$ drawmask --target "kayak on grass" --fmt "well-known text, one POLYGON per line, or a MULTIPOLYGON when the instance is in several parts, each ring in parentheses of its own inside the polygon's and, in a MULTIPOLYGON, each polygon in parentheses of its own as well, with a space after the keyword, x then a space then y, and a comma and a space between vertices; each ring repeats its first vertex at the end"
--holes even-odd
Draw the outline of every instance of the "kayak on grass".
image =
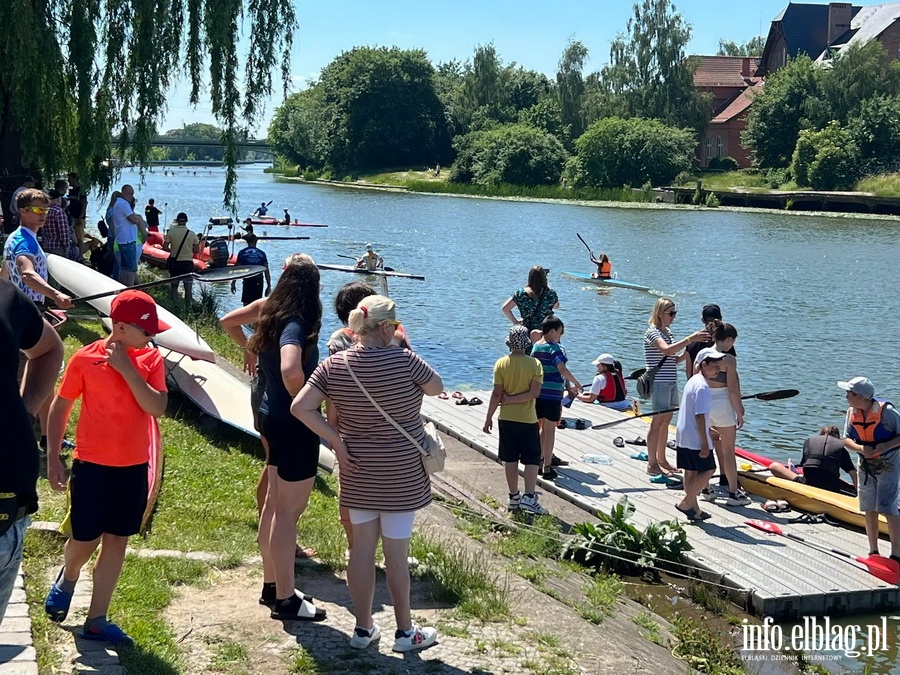
POLYGON ((653 290, 649 287, 613 278, 596 278, 587 273, 571 272, 563 272, 563 276, 565 276, 576 280, 595 284, 605 286, 625 288, 645 292, 653 290))

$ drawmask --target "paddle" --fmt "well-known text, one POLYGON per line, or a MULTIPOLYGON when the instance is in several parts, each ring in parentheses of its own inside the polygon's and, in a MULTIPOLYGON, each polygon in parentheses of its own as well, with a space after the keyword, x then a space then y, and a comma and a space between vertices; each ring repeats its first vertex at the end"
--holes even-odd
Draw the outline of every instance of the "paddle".
POLYGON ((357 257, 343 254, 336 254, 337 256, 338 257, 347 259, 358 260, 358 258, 357 257))
MULTIPOLYGON (((781 400, 799 395, 799 390, 793 389, 784 389, 742 396, 741 400, 752 399, 757 399, 765 401, 781 400)), ((614 420, 610 422, 592 426, 592 429, 604 429, 636 419, 632 417, 626 417, 626 418, 614 420)), ((679 408, 675 407, 640 415, 640 417, 646 417, 676 412, 679 408)))
POLYGON ((255 265, 246 265, 244 266, 232 266, 221 268, 211 269, 202 273, 194 272, 118 289, 84 297, 72 298, 73 302, 83 301, 85 302, 109 296, 117 295, 126 290, 140 290, 190 279, 208 283, 226 282, 249 277, 264 273, 266 267, 255 265))
POLYGON ((580 234, 576 232, 576 235, 585 246, 588 250, 591 256, 593 257, 593 253, 590 247, 586 242, 581 236, 580 234))
POLYGON ((872 555, 865 558, 853 555, 844 551, 811 542, 795 534, 784 532, 780 526, 774 523, 758 520, 746 520, 746 524, 756 529, 790 538, 817 550, 839 555, 844 558, 863 564, 872 575, 889 584, 896 585, 900 582, 900 563, 892 559, 878 555, 872 555))
POLYGON ((644 367, 636 370, 624 378, 630 380, 636 380, 648 370, 644 367))

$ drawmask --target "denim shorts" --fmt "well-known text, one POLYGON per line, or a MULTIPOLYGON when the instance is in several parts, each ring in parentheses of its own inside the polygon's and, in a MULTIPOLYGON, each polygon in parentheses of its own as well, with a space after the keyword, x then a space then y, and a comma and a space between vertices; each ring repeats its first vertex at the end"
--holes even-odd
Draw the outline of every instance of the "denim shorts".
POLYGON ((2 623, 15 583, 21 563, 25 535, 30 519, 26 516, 13 524, 10 528, 0 539, 0 623, 2 623))
POLYGON ((881 514, 891 516, 900 515, 898 508, 898 493, 900 493, 900 450, 894 450, 876 460, 865 460, 861 457, 859 461, 858 495, 860 511, 876 511, 881 514))
POLYGON ((654 380, 652 387, 651 398, 652 411, 655 412, 666 410, 678 407, 680 402, 678 393, 677 382, 662 382, 654 380))
POLYGON ((136 242, 132 242, 125 244, 119 243, 118 246, 120 258, 120 269, 124 271, 137 271, 137 251, 136 242))

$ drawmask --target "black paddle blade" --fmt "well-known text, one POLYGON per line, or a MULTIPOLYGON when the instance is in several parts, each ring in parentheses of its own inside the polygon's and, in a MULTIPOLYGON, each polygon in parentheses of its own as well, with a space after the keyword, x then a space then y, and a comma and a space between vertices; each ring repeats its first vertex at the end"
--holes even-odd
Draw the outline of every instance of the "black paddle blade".
POLYGON ((634 371, 623 379, 629 380, 636 380, 642 375, 646 372, 647 368, 641 368, 634 371))
POLYGON ((257 265, 245 265, 241 266, 230 266, 218 268, 209 268, 200 273, 196 273, 195 278, 200 281, 210 283, 229 281, 236 279, 240 279, 261 274, 265 272, 265 267, 257 265))
POLYGON ((783 389, 755 394, 753 397, 760 400, 769 401, 780 400, 796 396, 800 393, 799 390, 793 389, 783 389))

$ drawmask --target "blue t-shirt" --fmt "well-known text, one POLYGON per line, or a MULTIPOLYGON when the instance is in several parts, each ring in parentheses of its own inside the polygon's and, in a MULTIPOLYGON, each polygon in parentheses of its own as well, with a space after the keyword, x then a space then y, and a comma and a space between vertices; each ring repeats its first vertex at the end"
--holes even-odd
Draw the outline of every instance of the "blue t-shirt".
POLYGON ((252 265, 267 266, 268 263, 266 254, 258 248, 254 247, 246 247, 239 251, 236 258, 237 265, 252 265))
POLYGON ((567 359, 564 349, 560 344, 547 342, 534 344, 531 355, 541 363, 543 370, 543 383, 538 398, 554 400, 562 400, 565 390, 564 378, 558 369, 558 365, 567 363, 567 359))
MULTIPOLYGON (((282 419, 289 419, 291 415, 290 408, 293 398, 285 387, 282 377, 281 368, 280 348, 287 345, 296 345, 302 348, 306 341, 306 333, 302 320, 298 318, 293 318, 286 324, 281 333, 279 344, 279 348, 265 351, 259 354, 258 362, 259 368, 263 371, 265 379, 265 391, 259 412, 273 418, 282 419)), ((319 356, 317 345, 313 345, 309 350, 302 364, 304 375, 308 379, 318 364, 319 356)))
POLYGON ((19 272, 16 261, 19 256, 26 256, 31 260, 38 275, 46 281, 48 277, 46 257, 35 236, 28 228, 18 227, 8 238, 3 249, 3 256, 9 280, 23 291, 33 301, 40 304, 44 302, 44 295, 26 286, 19 272))

